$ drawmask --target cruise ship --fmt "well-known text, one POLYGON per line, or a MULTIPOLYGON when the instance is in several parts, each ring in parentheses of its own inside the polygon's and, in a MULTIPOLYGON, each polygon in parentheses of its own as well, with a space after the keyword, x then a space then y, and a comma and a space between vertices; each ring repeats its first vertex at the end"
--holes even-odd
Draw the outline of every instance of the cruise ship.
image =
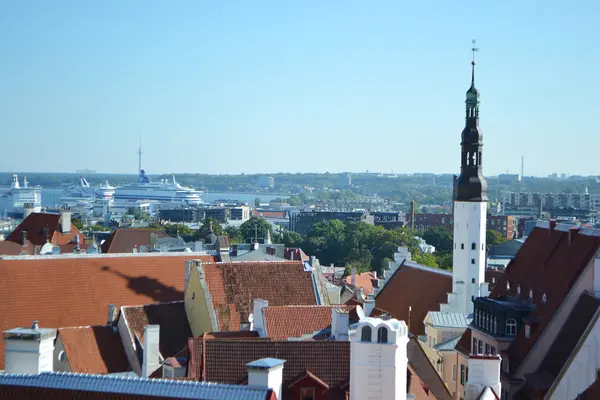
POLYGON ((92 187, 84 177, 80 177, 78 185, 72 186, 64 190, 64 195, 60 198, 61 204, 68 204, 94 201, 100 199, 110 200, 113 198, 116 188, 112 186, 107 182, 96 187, 92 187))
POLYGON ((162 203, 178 203, 192 205, 204 204, 201 198, 202 192, 189 187, 182 186, 176 181, 174 175, 171 180, 163 179, 159 182, 151 183, 144 170, 140 170, 139 175, 138 182, 123 186, 117 188, 114 194, 114 200, 136 201, 140 200, 153 201, 158 201, 162 203))
POLYGON ((30 187, 26 177, 24 178, 22 187, 20 184, 16 174, 12 176, 11 188, 9 190, 1 192, 0 197, 0 216, 5 217, 22 218, 24 214, 24 207, 27 203, 31 208, 31 212, 41 212, 42 202, 41 187, 39 186, 30 187))

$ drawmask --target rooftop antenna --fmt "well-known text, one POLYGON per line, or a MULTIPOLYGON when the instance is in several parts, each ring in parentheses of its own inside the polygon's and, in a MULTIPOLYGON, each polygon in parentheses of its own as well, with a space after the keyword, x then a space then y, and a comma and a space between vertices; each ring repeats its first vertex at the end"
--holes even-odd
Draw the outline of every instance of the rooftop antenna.
POLYGON ((142 166, 142 153, 143 155, 142 148, 142 142, 141 133, 140 135, 139 142, 138 157, 138 174, 141 174, 142 166))
POLYGON ((475 65, 475 53, 479 51, 479 50, 480 49, 475 47, 476 43, 476 40, 474 39, 473 38, 472 43, 473 46, 471 50, 473 54, 472 59, 472 65, 475 65))

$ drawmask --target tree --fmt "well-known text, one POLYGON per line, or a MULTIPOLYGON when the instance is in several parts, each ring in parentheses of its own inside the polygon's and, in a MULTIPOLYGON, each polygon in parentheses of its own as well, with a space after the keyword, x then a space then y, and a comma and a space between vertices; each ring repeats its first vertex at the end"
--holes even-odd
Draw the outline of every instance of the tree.
POLYGON ((291 231, 285 231, 282 236, 282 241, 286 248, 287 247, 294 248, 300 248, 304 239, 301 234, 291 231))
POLYGON ((191 228, 184 224, 165 224, 163 228, 165 232, 169 235, 178 235, 189 236, 194 234, 195 233, 191 228))
POLYGON ((506 238, 499 232, 495 230, 488 230, 486 233, 486 241, 488 245, 493 245, 502 243, 506 241, 506 238))
POLYGON ((83 223, 82 223, 81 219, 74 217, 76 218, 72 218, 71 222, 73 226, 74 226, 80 231, 84 229, 83 223))
POLYGON ((254 204, 256 208, 259 208, 261 204, 261 200, 260 197, 256 197, 254 201, 254 204))
POLYGON ((244 243, 243 237, 242 237, 240 229, 234 226, 227 226, 226 230, 225 228, 225 233, 229 238, 231 244, 237 244, 244 243))
POLYGON ((427 253, 422 253, 412 256, 413 261, 420 264, 436 268, 439 268, 439 265, 435 256, 431 254, 427 253))
POLYGON ((151 220, 151 218, 149 214, 136 207, 131 207, 127 209, 127 214, 131 216, 136 220, 147 221, 151 220))
POLYGON ((202 222, 201 227, 196 231, 194 235, 196 239, 204 238, 210 234, 211 232, 216 235, 219 236, 224 234, 224 231, 222 227, 215 218, 205 218, 202 222))
POLYGON ((453 250, 453 235, 451 231, 444 227, 436 227, 425 230, 421 236, 427 243, 435 247, 436 251, 443 252, 449 252, 453 250))
POLYGON ((273 228, 271 224, 263 218, 253 216, 249 219, 240 226, 240 233, 243 241, 247 243, 253 242, 255 237, 260 241, 263 241, 268 232, 272 237, 273 232, 273 228))

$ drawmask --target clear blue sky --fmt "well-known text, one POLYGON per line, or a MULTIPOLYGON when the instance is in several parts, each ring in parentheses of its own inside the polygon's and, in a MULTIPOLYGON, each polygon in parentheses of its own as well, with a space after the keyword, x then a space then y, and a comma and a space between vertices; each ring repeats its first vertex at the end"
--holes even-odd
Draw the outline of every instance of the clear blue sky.
POLYGON ((471 38, 479 45, 476 80, 481 93, 481 126, 484 136, 484 174, 520 171, 521 155, 525 155, 525 175, 565 172, 573 174, 600 174, 597 157, 600 141, 597 118, 600 111, 599 1, 591 1, 386 1, 312 0, 234 1, 117 1, 8 0, 0 2, 0 171, 66 171, 88 168, 104 172, 136 172, 139 134, 143 135, 145 168, 149 173, 184 172, 216 173, 377 171, 454 173, 459 169, 459 141, 464 122, 464 95, 469 86, 471 38))

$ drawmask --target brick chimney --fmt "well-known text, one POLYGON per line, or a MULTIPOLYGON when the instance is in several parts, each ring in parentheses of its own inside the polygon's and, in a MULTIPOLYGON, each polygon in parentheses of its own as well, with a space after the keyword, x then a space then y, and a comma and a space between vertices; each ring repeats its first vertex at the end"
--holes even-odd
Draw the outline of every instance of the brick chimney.
POLYGON ((23 247, 26 243, 27 237, 28 232, 23 230, 22 232, 21 230, 21 243, 20 243, 23 247))
POLYGON ((143 338, 144 346, 143 350, 142 377, 148 377, 160 367, 160 353, 159 349, 160 337, 160 325, 148 325, 144 327, 143 338))
POLYGON ((55 329, 44 329, 39 327, 38 321, 33 321, 31 328, 17 328, 5 331, 3 334, 3 339, 5 343, 5 373, 14 373, 37 374, 41 372, 46 372, 53 371, 53 362, 54 342, 57 333, 55 329))
POLYGON ((465 400, 476 400, 482 398, 480 396, 483 392, 492 390, 499 397, 501 393, 500 371, 501 359, 500 355, 475 355, 473 354, 469 356, 468 365, 469 372, 465 390, 465 400))

